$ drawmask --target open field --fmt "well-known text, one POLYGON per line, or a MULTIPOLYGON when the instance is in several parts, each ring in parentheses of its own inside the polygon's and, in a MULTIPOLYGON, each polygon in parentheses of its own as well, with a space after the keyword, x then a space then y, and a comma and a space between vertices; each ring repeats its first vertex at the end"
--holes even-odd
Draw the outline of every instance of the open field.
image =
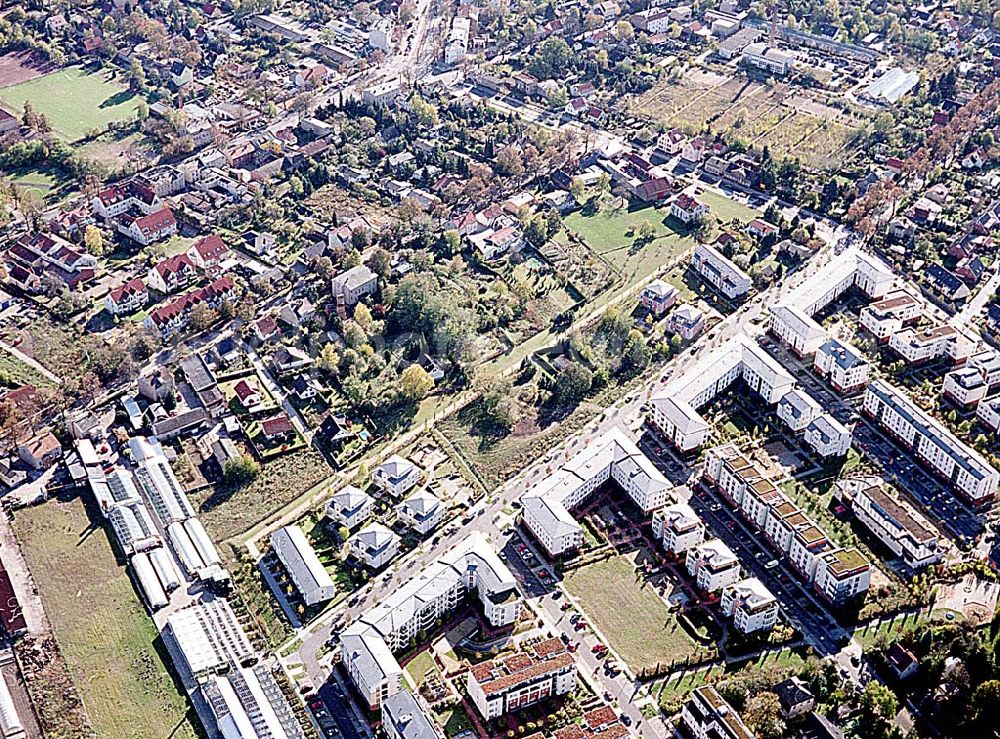
POLYGON ((159 655, 159 634, 143 607, 123 566, 118 563, 105 530, 93 520, 80 498, 65 502, 51 501, 43 505, 18 511, 14 523, 24 554, 34 576, 58 642, 81 693, 88 714, 99 737, 128 739, 136 736, 195 737, 194 714, 159 655))
POLYGON ((613 265, 627 285, 638 283, 694 246, 694 240, 686 235, 673 230, 665 224, 666 214, 652 206, 617 208, 610 205, 595 213, 586 213, 581 209, 566 216, 565 221, 567 228, 583 238, 594 251, 613 265), (643 222, 648 222, 656 229, 653 238, 644 242, 638 239, 636 231, 643 222))
POLYGON ((332 473, 318 452, 312 449, 286 454, 265 464, 258 478, 248 486, 242 488, 220 487, 200 497, 199 515, 214 541, 223 541, 245 531, 297 497, 332 473))
POLYGON ((616 556, 575 569, 565 576, 565 587, 579 603, 584 613, 608 640, 610 645, 625 661, 635 673, 687 657, 696 649, 696 644, 682 628, 666 604, 653 590, 651 586, 636 578, 634 563, 640 552, 616 556), (615 598, 609 598, 608 593, 615 593, 615 598))
POLYGON ((66 141, 76 141, 93 129, 104 129, 109 122, 125 120, 134 117, 138 104, 138 98, 125 88, 111 81, 102 73, 90 73, 79 67, 70 67, 0 90, 0 103, 14 113, 21 111, 26 100, 30 100, 37 113, 43 113, 49 118, 55 132, 66 141))
POLYGON ((847 147, 858 129, 849 116, 818 101, 796 95, 783 83, 761 83, 738 76, 731 77, 693 68, 679 80, 664 80, 631 102, 630 109, 636 114, 666 125, 680 127, 693 133, 709 126, 713 131, 733 134, 747 142, 762 147, 766 144, 777 157, 797 157, 809 166, 833 168, 844 159, 847 147))
POLYGON ((107 133, 82 145, 79 149, 80 154, 86 158, 100 163, 113 169, 121 167, 126 164, 130 155, 153 161, 158 155, 154 141, 148 138, 142 133, 134 131, 117 131, 107 133))

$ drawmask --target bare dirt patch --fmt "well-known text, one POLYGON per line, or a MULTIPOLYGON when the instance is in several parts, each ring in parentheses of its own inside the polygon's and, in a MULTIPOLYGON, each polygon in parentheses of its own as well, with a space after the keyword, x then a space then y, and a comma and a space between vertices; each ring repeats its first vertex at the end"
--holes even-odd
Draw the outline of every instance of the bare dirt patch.
POLYGON ((0 88, 11 86, 30 80, 52 71, 56 68, 33 51, 19 51, 0 55, 0 88))

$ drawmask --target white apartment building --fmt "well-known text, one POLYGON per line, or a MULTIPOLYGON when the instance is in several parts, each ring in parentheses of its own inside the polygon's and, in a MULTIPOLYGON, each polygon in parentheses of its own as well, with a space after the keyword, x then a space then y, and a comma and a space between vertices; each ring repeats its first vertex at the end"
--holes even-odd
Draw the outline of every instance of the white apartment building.
POLYGON ((703 542, 705 538, 705 525, 692 508, 687 503, 676 503, 659 509, 654 512, 652 520, 652 528, 655 539, 661 543, 665 551, 675 554, 680 554, 703 542))
POLYGON ((784 343, 799 357, 809 356, 816 352, 825 339, 826 331, 798 306, 785 304, 770 307, 771 317, 768 330, 784 343))
POLYGON ((856 598, 867 591, 870 585, 871 567, 858 550, 853 549, 836 549, 825 553, 819 556, 813 583, 814 589, 830 603, 838 604, 847 602, 856 598))
POLYGON ((720 696, 713 686, 704 686, 695 689, 682 709, 675 735, 697 739, 756 739, 754 735, 743 722, 738 712, 720 696))
POLYGON ((780 420, 794 433, 804 432, 809 425, 815 418, 824 413, 822 406, 803 390, 796 388, 788 392, 779 400, 776 413, 780 420))
POLYGON ((337 524, 351 530, 362 524, 371 516, 374 505, 373 498, 358 488, 352 485, 348 485, 334 494, 326 505, 326 516, 337 524))
POLYGON ((437 527, 445 517, 446 507, 439 498, 425 490, 418 490, 406 499, 396 507, 397 515, 400 521, 421 535, 427 535, 437 527))
POLYGON ((976 404, 983 400, 987 394, 989 388, 980 371, 974 367, 968 366, 951 371, 945 375, 942 390, 943 394, 957 404, 963 406, 976 404))
POLYGON ((881 343, 888 341, 890 337, 912 323, 919 319, 923 311, 923 305, 918 299, 908 292, 900 290, 889 293, 886 297, 863 308, 860 315, 860 325, 870 333, 881 343))
POLYGON ((880 301, 892 287, 895 277, 890 268, 880 260, 855 248, 850 248, 810 277, 792 292, 784 302, 770 308, 771 318, 768 330, 803 356, 813 353, 821 344, 825 331, 812 317, 849 289, 855 286, 871 299, 880 301))
POLYGON ((335 597, 337 589, 327 570, 322 564, 301 528, 296 525, 280 528, 271 535, 270 540, 271 547, 281 562, 306 605, 310 606, 327 601, 335 597))
POLYGON ((950 483, 958 493, 972 504, 978 506, 993 500, 1000 477, 1000 473, 981 455, 963 442, 915 404, 906 393, 881 380, 876 380, 869 385, 865 396, 862 410, 902 444, 915 452, 920 460, 930 469, 950 483))
POLYGON ((1000 429, 1000 396, 995 396, 983 400, 977 405, 976 416, 982 425, 995 432, 1000 429))
POLYGON ((411 644, 419 634, 455 610, 465 595, 475 593, 491 626, 498 628, 513 625, 520 615, 521 605, 514 576, 498 556, 482 533, 474 532, 464 541, 427 566, 341 633, 341 656, 348 674, 371 708, 376 708, 386 698, 402 689, 401 668, 393 655, 411 644))
POLYGON ((839 393, 848 393, 864 387, 868 382, 870 374, 870 364, 865 357, 852 346, 837 339, 830 339, 822 344, 817 350, 814 356, 813 368, 816 373, 827 379, 832 387, 839 393))
POLYGON ((752 285, 752 280, 745 272, 719 251, 714 246, 706 244, 697 244, 692 258, 691 265, 694 270, 726 297, 730 299, 736 299, 746 294, 752 285))
POLYGON ((878 481, 865 478, 855 478, 837 481, 837 496, 848 502, 857 519, 908 566, 914 569, 920 569, 940 561, 942 556, 937 534, 924 517, 892 495, 878 481))
POLYGON ((685 341, 691 341, 703 331, 706 323, 705 314, 695 306, 688 304, 677 306, 668 316, 665 328, 667 332, 678 334, 685 341))
POLYGON ((718 539, 713 539, 701 543, 687 550, 685 565, 688 572, 695 580, 698 587, 702 590, 709 593, 716 592, 740 580, 740 565, 738 559, 728 546, 718 539))
POLYGON ((846 455, 852 444, 852 432, 832 416, 824 413, 813 420, 807 427, 803 436, 804 441, 820 456, 824 458, 837 457, 846 455))
POLYGON ((522 496, 523 516, 526 526, 552 557, 581 546, 583 540, 583 530, 569 512, 609 480, 614 480, 645 514, 668 504, 673 487, 629 437, 616 428, 591 443, 550 475, 537 483, 522 496))
POLYGON ((889 340, 889 347, 904 360, 912 364, 928 362, 945 355, 957 364, 967 359, 972 349, 971 342, 946 323, 933 328, 919 329, 909 328, 892 335, 889 340))
POLYGON ((657 430, 683 452, 693 451, 706 441, 711 431, 711 425, 696 411, 738 379, 742 379, 749 388, 759 395, 767 406, 775 404, 795 386, 795 380, 785 368, 757 344, 746 336, 740 335, 703 357, 690 369, 651 398, 650 421, 657 430))
POLYGON ((484 719, 491 720, 552 697, 571 694, 577 688, 575 660, 560 639, 552 638, 534 644, 526 650, 473 665, 467 675, 466 685, 469 696, 484 719))
POLYGON ((747 634, 770 629, 776 624, 779 609, 778 602, 771 592, 756 578, 747 578, 723 589, 720 606, 723 614, 732 617, 734 625, 740 632, 747 634))
POLYGON ((992 349, 985 349, 970 356, 966 365, 977 369, 980 373, 990 390, 1000 386, 1000 353, 992 349))
POLYGON ((400 541, 398 536, 382 524, 374 522, 352 536, 348 540, 349 554, 357 559, 373 570, 377 570, 387 565, 397 555, 400 541))

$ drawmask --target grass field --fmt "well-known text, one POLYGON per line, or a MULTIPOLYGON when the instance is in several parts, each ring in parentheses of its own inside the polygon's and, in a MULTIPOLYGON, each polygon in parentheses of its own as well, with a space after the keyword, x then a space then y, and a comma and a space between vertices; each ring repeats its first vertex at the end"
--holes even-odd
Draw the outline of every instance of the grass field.
POLYGON ((609 261, 619 273, 626 284, 631 285, 641 281, 694 246, 693 239, 670 228, 665 222, 665 213, 651 206, 616 208, 609 205, 600 211, 593 213, 586 213, 582 210, 575 211, 564 218, 566 226, 585 240, 594 251, 609 261), (644 221, 650 223, 655 229, 654 237, 646 242, 637 240, 636 231, 644 221))
POLYGON ((220 488, 202 497, 199 515, 214 541, 223 541, 245 531, 297 497, 332 473, 317 451, 309 449, 287 454, 265 464, 259 477, 248 486, 236 489, 220 488))
POLYGON ((18 511, 14 523, 26 558, 34 576, 58 642, 72 672, 98 737, 129 739, 138 736, 185 738, 197 736, 192 724, 196 719, 157 652, 158 632, 140 602, 125 569, 116 560, 104 529, 92 520, 80 499, 65 502, 51 501, 43 505, 18 511))
POLYGON ((569 573, 565 579, 565 587, 579 602, 585 614, 636 674, 645 668, 655 668, 658 663, 668 663, 686 657, 698 647, 679 624, 665 602, 648 586, 636 580, 634 565, 635 554, 614 556, 605 560, 586 565, 569 573))
POLYGON ((56 133, 67 141, 76 141, 93 129, 104 129, 109 122, 125 120, 134 116, 140 100, 125 88, 108 80, 107 76, 101 73, 90 73, 79 67, 70 67, 0 90, 0 103, 9 110, 16 113, 22 111, 25 100, 30 100, 36 112, 45 114, 49 119, 56 133))

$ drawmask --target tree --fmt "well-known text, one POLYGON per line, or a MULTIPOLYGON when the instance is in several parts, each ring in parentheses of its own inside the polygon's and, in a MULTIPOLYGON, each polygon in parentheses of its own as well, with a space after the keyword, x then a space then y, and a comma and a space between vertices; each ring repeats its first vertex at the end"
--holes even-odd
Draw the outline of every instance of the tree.
POLYGON ((634 37, 634 29, 631 23, 626 20, 621 20, 617 23, 615 32, 616 38, 620 41, 631 41, 634 37))
POLYGON ((750 698, 743 713, 743 718, 748 727, 761 739, 780 739, 784 733, 786 727, 781 712, 781 705, 778 696, 772 692, 766 691, 758 693, 750 698))
POLYGON ((400 377, 400 392, 403 397, 411 401, 419 401, 426 397, 429 392, 433 389, 434 381, 426 371, 419 364, 412 364, 403 371, 400 377))
POLYGON ((550 36, 538 46, 529 65, 529 73, 541 79, 546 79, 560 75, 565 72, 574 59, 574 53, 571 48, 561 36, 550 36))
POLYGON ((570 186, 570 193, 578 203, 582 202, 584 199, 586 191, 586 185, 583 179, 579 177, 574 177, 570 186))
POLYGON ((365 331, 366 335, 370 335, 375 323, 370 308, 362 303, 358 303, 355 309, 353 317, 354 321, 365 331))
POLYGON ((1000 713, 1000 680, 993 679, 983 682, 976 688, 971 697, 969 706, 972 720, 985 723, 995 719, 1000 713))
POLYGON ((370 269, 383 279, 388 279, 391 273, 391 257, 388 251, 382 248, 376 248, 372 253, 367 262, 370 269))
POLYGON ((327 343, 323 347, 320 352, 317 362, 317 366, 323 371, 331 373, 335 372, 339 366, 340 358, 335 345, 331 343, 327 343))
POLYGON ((84 241, 85 247, 88 253, 96 257, 100 257, 104 255, 104 243, 102 233, 98 227, 92 224, 88 224, 85 230, 84 241))
POLYGON ((593 383, 593 373, 586 367, 578 362, 572 362, 559 374, 555 384, 555 398, 564 404, 577 404, 590 390, 593 383))
POLYGON ((443 232, 443 241, 446 249, 449 254, 455 254, 459 252, 461 248, 461 238, 459 232, 453 229, 450 229, 443 232))
POLYGON ((218 320, 218 314, 211 307, 204 303, 197 303, 191 310, 189 319, 189 323, 192 329, 199 332, 205 330, 218 320))
POLYGON ((232 485, 241 486, 247 485, 257 478, 261 470, 260 465, 251 457, 244 454, 227 460, 224 466, 223 475, 226 482, 232 485))
POLYGON ((859 699, 859 706, 862 712, 873 726, 879 724, 885 724, 894 719, 898 709, 898 700, 889 688, 875 681, 871 681, 866 686, 859 699))
POLYGON ((655 226, 649 220, 644 220, 638 227, 636 232, 640 240, 644 242, 651 240, 656 232, 655 226))
POLYGON ((524 231, 525 238, 536 248, 544 245, 548 239, 548 228, 546 220, 541 215, 537 214, 531 218, 524 231))

